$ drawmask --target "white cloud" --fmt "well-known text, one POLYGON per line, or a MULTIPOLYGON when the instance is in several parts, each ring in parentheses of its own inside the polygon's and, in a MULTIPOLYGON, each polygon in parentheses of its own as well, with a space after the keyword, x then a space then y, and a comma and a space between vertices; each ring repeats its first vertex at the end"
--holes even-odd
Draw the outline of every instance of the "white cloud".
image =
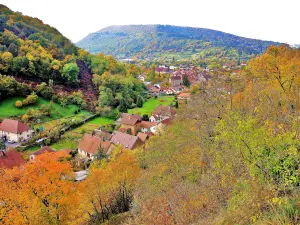
POLYGON ((0 3, 4 4, 15 11, 19 11, 26 15, 40 18, 46 23, 56 28, 66 36, 75 42, 86 36, 89 33, 94 32, 109 25, 144 24, 165 24, 208 28, 222 31, 246 37, 290 43, 291 44, 300 43, 300 37, 298 9, 300 8, 300 1, 296 0, 275 0, 271 1, 263 0, 180 0, 154 0, 150 1, 136 0, 72 0, 0 0, 0 3))

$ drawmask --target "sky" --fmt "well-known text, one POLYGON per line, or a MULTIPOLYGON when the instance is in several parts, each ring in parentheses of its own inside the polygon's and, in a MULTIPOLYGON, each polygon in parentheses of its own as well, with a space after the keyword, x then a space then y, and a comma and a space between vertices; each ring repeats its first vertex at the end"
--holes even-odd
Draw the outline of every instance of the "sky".
POLYGON ((164 24, 205 28, 217 30, 245 37, 266 40, 276 41, 291 44, 300 44, 299 14, 300 4, 300 0, 181 0, 114 0, 0 0, 0 3, 6 5, 12 10, 21 12, 25 15, 36 17, 42 20, 46 23, 56 28, 73 42, 77 42, 89 34, 111 25, 148 24, 164 24))

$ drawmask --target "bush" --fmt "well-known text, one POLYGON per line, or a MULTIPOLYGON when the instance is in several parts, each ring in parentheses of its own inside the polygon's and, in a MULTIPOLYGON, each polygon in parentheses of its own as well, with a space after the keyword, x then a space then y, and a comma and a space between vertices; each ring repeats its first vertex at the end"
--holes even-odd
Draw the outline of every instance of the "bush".
POLYGON ((36 103, 38 98, 38 96, 34 93, 36 92, 32 92, 31 94, 26 97, 27 98, 23 100, 23 105, 31 105, 36 103))
POLYGON ((23 104, 20 100, 16 101, 15 105, 16 107, 17 108, 22 108, 23 104))

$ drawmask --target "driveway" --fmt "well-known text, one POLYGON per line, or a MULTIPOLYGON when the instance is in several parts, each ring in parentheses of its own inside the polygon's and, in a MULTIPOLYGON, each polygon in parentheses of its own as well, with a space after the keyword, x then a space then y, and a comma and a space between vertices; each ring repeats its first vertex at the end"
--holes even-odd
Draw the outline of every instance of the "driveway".
POLYGON ((13 148, 21 145, 19 144, 21 143, 12 143, 14 144, 6 142, 5 141, 5 146, 8 148, 13 148))

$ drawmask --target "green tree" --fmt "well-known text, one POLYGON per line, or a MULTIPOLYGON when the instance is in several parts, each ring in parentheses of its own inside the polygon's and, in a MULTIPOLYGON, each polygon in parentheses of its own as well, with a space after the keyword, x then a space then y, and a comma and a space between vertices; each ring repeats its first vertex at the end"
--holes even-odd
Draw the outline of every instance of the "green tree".
POLYGON ((125 99, 123 98, 121 98, 120 101, 118 108, 119 111, 123 113, 126 113, 128 110, 128 105, 125 99))
POLYGON ((62 76, 68 81, 72 83, 74 83, 78 82, 79 68, 76 63, 69 63, 67 64, 63 67, 62 76))
POLYGON ((183 85, 187 87, 190 87, 190 82, 186 74, 185 76, 184 74, 183 79, 183 85))
POLYGON ((140 96, 138 96, 137 99, 136 106, 140 108, 143 107, 144 99, 140 96))

